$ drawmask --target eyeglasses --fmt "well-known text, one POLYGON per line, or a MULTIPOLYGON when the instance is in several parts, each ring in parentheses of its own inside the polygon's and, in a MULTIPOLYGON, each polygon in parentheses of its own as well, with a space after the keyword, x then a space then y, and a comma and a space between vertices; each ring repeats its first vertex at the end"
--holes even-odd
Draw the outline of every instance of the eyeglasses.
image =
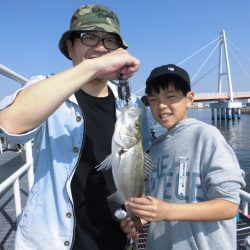
POLYGON ((122 47, 122 43, 118 38, 113 36, 113 37, 100 38, 100 37, 94 34, 85 32, 80 32, 82 33, 76 33, 76 35, 75 36, 80 38, 82 43, 83 44, 87 46, 94 47, 95 47, 102 41, 104 47, 109 50, 114 50, 120 48, 118 47, 122 47))

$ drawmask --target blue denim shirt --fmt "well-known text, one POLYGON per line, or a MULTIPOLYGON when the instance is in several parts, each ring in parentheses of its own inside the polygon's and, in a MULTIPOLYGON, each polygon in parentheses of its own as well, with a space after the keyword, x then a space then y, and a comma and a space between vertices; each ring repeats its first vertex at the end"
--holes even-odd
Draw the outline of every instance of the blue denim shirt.
MULTIPOLYGON (((73 175, 80 156, 82 141, 84 138, 84 121, 83 116, 74 95, 67 100, 44 122, 38 127, 24 134, 18 135, 8 133, 4 128, 0 128, 0 135, 7 137, 9 141, 17 143, 24 143, 33 138, 34 138, 33 153, 35 172, 34 184, 29 194, 26 206, 23 210, 16 234, 15 250, 66 250, 71 249, 74 238, 74 229, 75 225, 74 210, 74 206, 70 187, 73 175)), ((150 133, 148 128, 145 107, 138 98, 132 97, 131 100, 134 106, 139 106, 143 109, 142 122, 142 130, 144 149, 147 150, 150 145, 150 133)), ((118 115, 123 106, 122 102, 117 97, 116 86, 109 84, 113 92, 116 99, 116 114, 118 115)), ((13 102, 19 90, 16 93, 3 99, 0 103, 0 110, 4 108, 13 102)), ((43 75, 32 79, 31 83, 44 79, 43 75)), ((100 207, 100 213, 102 212, 100 207)))

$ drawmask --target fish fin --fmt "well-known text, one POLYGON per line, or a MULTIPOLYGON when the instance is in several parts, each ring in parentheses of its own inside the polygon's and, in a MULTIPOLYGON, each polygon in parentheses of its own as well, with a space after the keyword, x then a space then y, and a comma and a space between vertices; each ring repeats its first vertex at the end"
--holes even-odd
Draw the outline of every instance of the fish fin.
POLYGON ((132 219, 134 223, 135 228, 138 230, 142 225, 142 223, 139 217, 135 216, 132 216, 132 219))
POLYGON ((140 218, 134 214, 129 210, 127 210, 127 216, 131 218, 134 223, 135 228, 138 229, 142 226, 142 223, 140 218))
POLYGON ((110 155, 106 157, 100 164, 95 167, 98 171, 103 170, 107 170, 111 168, 112 167, 111 160, 111 155, 110 155))
POLYGON ((154 169, 156 168, 156 166, 152 158, 149 154, 145 153, 144 156, 144 177, 146 178, 149 173, 154 169))
POLYGON ((137 246, 136 242, 131 239, 127 244, 128 245, 126 245, 124 250, 137 250, 138 249, 137 246))
POLYGON ((125 202, 125 200, 122 194, 118 191, 116 191, 116 192, 107 197, 108 201, 112 201, 116 202, 120 204, 124 204, 125 202))

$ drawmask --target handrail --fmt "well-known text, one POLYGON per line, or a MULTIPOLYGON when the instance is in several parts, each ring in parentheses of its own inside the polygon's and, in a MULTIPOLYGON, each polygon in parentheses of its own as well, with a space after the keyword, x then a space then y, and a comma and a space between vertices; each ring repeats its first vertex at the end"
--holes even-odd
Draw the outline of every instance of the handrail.
POLYGON ((242 211, 244 215, 248 215, 248 205, 250 202, 250 193, 245 192, 247 191, 241 190, 240 191, 241 205, 242 211))
POLYGON ((22 85, 26 85, 25 84, 28 80, 28 79, 20 75, 12 70, 1 64, 0 65, 0 73, 22 84, 22 85))
POLYGON ((0 154, 4 153, 3 152, 3 147, 1 139, 0 141, 0 154))
MULTIPOLYGON (((20 189, 19 180, 24 173, 27 172, 28 182, 28 184, 29 192, 34 182, 34 170, 33 165, 32 146, 32 142, 30 141, 25 144, 24 143, 25 153, 26 163, 22 166, 14 173, 6 179, 1 183, 0 184, 0 194, 6 190, 8 190, 10 186, 12 186, 14 191, 15 208, 16 212, 16 221, 18 222, 20 218, 22 208, 21 207, 21 200, 20 189)), ((24 77, 13 71, 5 66, 1 64, 0 65, 0 74, 4 74, 3 75, 12 79, 18 82, 22 85, 26 85, 25 84, 28 80, 24 77)))
POLYGON ((12 185, 14 190, 14 194, 16 213, 16 220, 18 223, 21 213, 21 200, 20 189, 19 180, 22 175, 26 172, 27 172, 28 178, 28 184, 29 192, 33 184, 34 178, 33 166, 32 149, 31 141, 30 141, 25 144, 25 149, 26 163, 22 166, 15 172, 1 183, 0 186, 0 194, 6 190, 12 185))

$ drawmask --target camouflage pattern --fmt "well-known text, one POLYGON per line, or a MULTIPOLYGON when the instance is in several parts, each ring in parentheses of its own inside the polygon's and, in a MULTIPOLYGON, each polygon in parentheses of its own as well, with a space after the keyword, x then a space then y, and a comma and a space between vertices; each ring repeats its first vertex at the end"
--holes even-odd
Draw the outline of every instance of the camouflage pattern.
POLYGON ((120 33, 119 20, 116 14, 112 11, 106 7, 101 5, 85 5, 77 9, 72 17, 70 25, 70 29, 63 34, 59 42, 59 48, 64 55, 68 58, 71 59, 68 54, 66 43, 66 41, 73 31, 93 31, 113 33, 118 35, 121 40, 123 44, 123 49, 128 47, 126 43, 123 39, 120 33))

